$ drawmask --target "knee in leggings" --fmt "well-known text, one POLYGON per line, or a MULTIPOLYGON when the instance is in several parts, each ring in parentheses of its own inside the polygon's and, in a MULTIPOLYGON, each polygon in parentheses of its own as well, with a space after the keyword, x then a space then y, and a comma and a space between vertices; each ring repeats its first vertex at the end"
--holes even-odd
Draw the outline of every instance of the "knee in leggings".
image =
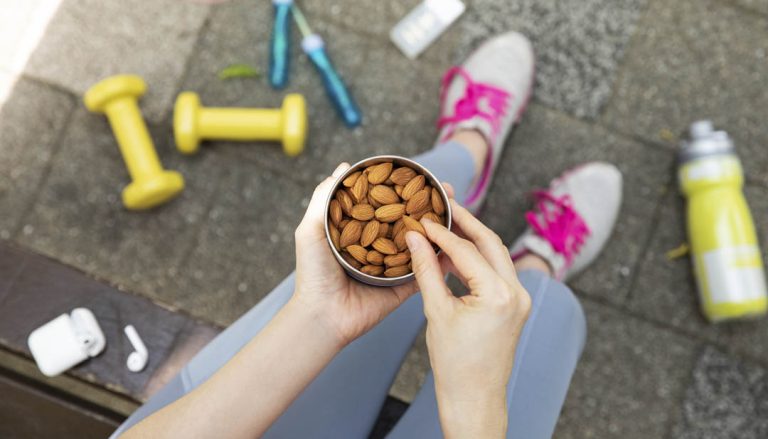
POLYGON ((574 294, 572 290, 565 285, 559 284, 559 288, 553 288, 552 295, 559 309, 559 313, 563 319, 567 324, 564 328, 567 332, 569 336, 574 337, 574 341, 579 342, 582 348, 586 340, 587 326, 585 313, 578 297, 574 294))
POLYGON ((521 279, 528 290, 533 303, 529 321, 543 319, 542 322, 553 331, 565 338, 570 338, 573 343, 578 343, 582 348, 586 340, 586 317, 580 302, 572 290, 565 285, 543 274, 527 271, 521 273, 521 279))

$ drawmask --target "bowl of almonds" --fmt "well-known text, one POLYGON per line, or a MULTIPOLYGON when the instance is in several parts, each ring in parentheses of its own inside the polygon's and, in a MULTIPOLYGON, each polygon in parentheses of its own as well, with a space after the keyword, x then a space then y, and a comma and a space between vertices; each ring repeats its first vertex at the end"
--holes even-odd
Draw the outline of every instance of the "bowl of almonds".
POLYGON ((410 256, 405 239, 406 231, 413 231, 425 234, 421 219, 426 218, 451 228, 451 213, 447 194, 437 178, 428 170, 413 160, 398 156, 385 155, 368 158, 355 164, 337 179, 326 203, 325 231, 329 244, 337 260, 351 277, 366 284, 377 286, 395 286, 414 280, 410 256))

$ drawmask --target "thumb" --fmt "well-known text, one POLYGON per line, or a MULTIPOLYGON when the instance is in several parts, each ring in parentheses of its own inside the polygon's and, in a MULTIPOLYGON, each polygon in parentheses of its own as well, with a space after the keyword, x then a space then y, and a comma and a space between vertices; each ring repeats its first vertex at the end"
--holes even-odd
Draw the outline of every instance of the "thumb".
POLYGON ((429 311, 448 299, 452 299, 453 295, 447 285, 436 254, 429 242, 424 236, 416 232, 410 231, 406 233, 406 241, 411 254, 412 268, 424 299, 425 311, 429 311))

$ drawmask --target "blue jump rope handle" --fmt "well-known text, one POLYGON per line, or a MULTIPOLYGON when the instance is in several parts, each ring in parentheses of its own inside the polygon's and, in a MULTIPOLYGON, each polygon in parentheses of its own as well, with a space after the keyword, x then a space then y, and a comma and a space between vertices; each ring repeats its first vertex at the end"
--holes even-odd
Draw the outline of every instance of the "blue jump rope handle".
POLYGON ((291 3, 274 4, 274 12, 275 12, 273 33, 272 34, 270 50, 269 81, 272 87, 279 89, 285 87, 288 81, 289 67, 290 33, 291 7, 291 3))
POLYGON ((311 50, 307 54, 312 61, 322 78, 327 93, 338 113, 341 117, 347 127, 352 128, 359 126, 362 121, 362 115, 357 105, 351 96, 345 84, 334 68, 326 52, 322 46, 311 50))

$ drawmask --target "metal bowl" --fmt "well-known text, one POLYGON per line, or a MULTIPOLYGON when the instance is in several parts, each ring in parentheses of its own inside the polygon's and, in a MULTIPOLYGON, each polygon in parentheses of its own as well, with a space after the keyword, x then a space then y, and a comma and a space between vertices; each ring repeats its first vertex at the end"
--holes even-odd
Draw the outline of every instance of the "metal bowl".
POLYGON ((352 174, 370 166, 385 162, 391 162, 395 165, 406 166, 425 176, 430 185, 438 190, 444 202, 446 210, 445 215, 446 227, 451 228, 452 214, 447 193, 441 183, 429 170, 413 160, 404 157, 391 155, 380 155, 361 160, 353 165, 335 181, 325 205, 325 217, 324 224, 327 241, 336 259, 349 276, 363 283, 375 286, 385 286, 389 287, 404 284, 414 280, 415 276, 412 272, 406 275, 392 278, 373 276, 363 273, 352 266, 342 257, 340 252, 336 250, 331 239, 329 228, 330 220, 329 210, 331 202, 337 189, 342 186, 342 181, 352 174))

